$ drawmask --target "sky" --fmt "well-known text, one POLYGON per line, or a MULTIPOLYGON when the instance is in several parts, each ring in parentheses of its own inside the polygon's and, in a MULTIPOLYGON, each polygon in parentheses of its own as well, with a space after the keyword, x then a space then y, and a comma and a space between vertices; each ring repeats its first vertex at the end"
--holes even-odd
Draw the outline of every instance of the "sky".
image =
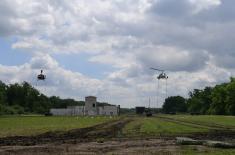
POLYGON ((26 81, 42 92, 49 96, 55 95, 64 98, 73 98, 77 100, 84 100, 84 96, 93 95, 98 97, 98 101, 121 105, 123 107, 148 106, 150 101, 151 107, 161 107, 165 97, 177 95, 188 97, 188 93, 194 89, 199 89, 229 81, 230 77, 235 75, 235 29, 235 0, 229 0, 102 0, 59 0, 55 1, 49 0, 0 0, 0 80, 8 84, 26 81), (167 81, 163 80, 157 81, 158 72, 148 69, 151 67, 163 69, 169 77, 167 81), (36 77, 42 68, 47 77, 46 81, 37 81, 36 77))

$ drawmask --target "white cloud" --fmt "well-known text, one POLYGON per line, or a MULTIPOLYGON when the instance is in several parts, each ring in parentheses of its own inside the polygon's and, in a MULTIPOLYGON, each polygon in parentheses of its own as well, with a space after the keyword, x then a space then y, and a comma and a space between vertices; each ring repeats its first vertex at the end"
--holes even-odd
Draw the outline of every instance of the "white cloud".
POLYGON ((138 58, 145 68, 153 67, 157 67, 161 69, 172 71, 193 71, 201 69, 205 66, 207 61, 209 57, 207 52, 205 51, 195 51, 191 50, 191 51, 186 50, 177 48, 177 47, 157 46, 149 46, 151 47, 147 47, 142 50, 141 49, 139 53, 137 56, 138 58), (144 51, 149 51, 146 53, 142 51, 144 51))
POLYGON ((30 62, 30 65, 32 69, 53 69, 58 67, 58 63, 47 54, 38 54, 37 56, 32 58, 30 62))
POLYGON ((195 4, 195 8, 194 13, 197 13, 201 11, 210 9, 217 6, 221 5, 222 2, 219 0, 189 0, 194 6, 195 4))
MULTIPOLYGON (((156 90, 153 79, 153 74, 148 67, 165 68, 169 74, 169 95, 181 94, 185 96, 189 90, 226 81, 234 73, 235 47, 233 42, 235 19, 233 6, 235 1, 205 0, 117 0, 112 1, 102 0, 73 0, 69 1, 63 0, 54 1, 46 0, 39 1, 35 0, 2 0, 0 6, 0 19, 5 22, 0 22, 0 37, 12 37, 14 41, 11 47, 17 51, 26 51, 33 54, 31 60, 27 63, 17 66, 6 66, 0 65, 0 79, 7 82, 32 81, 42 67, 48 76, 48 83, 45 92, 50 95, 60 95, 64 97, 73 97, 78 98, 85 95, 96 95, 127 107, 139 104, 148 105, 148 96, 152 97, 153 102, 156 102, 156 90), (74 53, 89 53, 90 57, 85 60, 94 63, 99 63, 113 67, 114 71, 109 73, 102 79, 88 77, 80 73, 64 69, 51 55, 73 54, 74 53)), ((164 98, 164 90, 162 85, 161 97, 164 98)))

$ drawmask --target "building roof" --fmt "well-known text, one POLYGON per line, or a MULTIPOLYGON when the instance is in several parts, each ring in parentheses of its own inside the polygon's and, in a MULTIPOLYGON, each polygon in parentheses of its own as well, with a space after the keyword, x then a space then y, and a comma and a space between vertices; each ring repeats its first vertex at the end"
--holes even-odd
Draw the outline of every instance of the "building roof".
POLYGON ((84 98, 96 98, 98 97, 92 96, 87 96, 84 98))

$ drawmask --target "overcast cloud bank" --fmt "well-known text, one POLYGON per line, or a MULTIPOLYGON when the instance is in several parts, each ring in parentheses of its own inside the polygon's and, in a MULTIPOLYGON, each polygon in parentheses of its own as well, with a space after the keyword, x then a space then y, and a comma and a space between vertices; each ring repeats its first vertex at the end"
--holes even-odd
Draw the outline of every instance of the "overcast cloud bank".
POLYGON ((12 66, 0 65, 0 80, 8 83, 28 81, 48 95, 58 95, 62 97, 72 97, 80 100, 87 95, 96 95, 101 100, 119 104, 124 107, 132 107, 136 105, 148 105, 148 98, 151 97, 153 106, 160 106, 165 96, 165 81, 160 81, 159 104, 156 104, 156 74, 148 68, 151 67, 165 69, 169 75, 168 86, 168 95, 182 95, 186 97, 188 92, 194 88, 202 88, 206 86, 212 86, 218 83, 225 82, 235 73, 235 46, 233 42, 235 38, 234 32, 235 22, 235 1, 229 0, 118 0, 111 1, 105 0, 73 0, 69 1, 63 0, 54 1, 44 0, 39 1, 33 0, 2 0, 0 4, 0 17, 1 21, 0 26, 0 37, 12 43, 12 48, 17 52, 28 52, 32 57, 29 62, 18 66, 12 66), (101 79, 95 76, 91 77, 82 74, 79 70, 73 71, 66 69, 52 55, 70 55, 72 57, 81 53, 89 53, 89 57, 86 61, 96 64, 104 64, 112 67, 114 71, 105 73, 105 77, 101 79), (37 87, 35 77, 40 69, 44 69, 48 78, 46 84, 40 83, 37 87))

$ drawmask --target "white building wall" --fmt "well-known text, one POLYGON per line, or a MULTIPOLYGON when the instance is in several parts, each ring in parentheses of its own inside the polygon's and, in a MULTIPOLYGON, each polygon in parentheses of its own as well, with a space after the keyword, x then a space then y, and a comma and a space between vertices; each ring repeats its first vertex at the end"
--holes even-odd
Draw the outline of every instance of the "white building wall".
POLYGON ((104 115, 103 111, 103 107, 99 107, 97 108, 98 110, 97 114, 100 115, 104 115))
POLYGON ((72 112, 71 109, 50 109, 50 113, 53 115, 58 116, 62 116, 71 115, 72 112))
POLYGON ((97 104, 96 97, 92 96, 88 96, 86 97, 85 98, 85 115, 91 115, 92 116, 97 115, 97 104))
POLYGON ((89 96, 85 98, 85 106, 69 106, 65 109, 51 109, 50 112, 52 115, 59 116, 76 116, 80 115, 81 116, 85 115, 92 116, 101 115, 112 116, 118 115, 118 106, 107 106, 97 107, 96 97, 92 96, 89 96))
POLYGON ((97 114, 97 110, 88 110, 86 115, 91 116, 96 116, 97 114))
POLYGON ((71 109, 71 115, 74 116, 80 115, 84 115, 84 111, 85 107, 83 106, 68 106, 67 109, 71 109))
POLYGON ((58 116, 71 116, 84 115, 84 106, 71 106, 66 109, 50 109, 50 113, 53 115, 58 116))
POLYGON ((104 106, 102 110, 102 115, 114 116, 118 115, 118 107, 116 106, 104 106))

